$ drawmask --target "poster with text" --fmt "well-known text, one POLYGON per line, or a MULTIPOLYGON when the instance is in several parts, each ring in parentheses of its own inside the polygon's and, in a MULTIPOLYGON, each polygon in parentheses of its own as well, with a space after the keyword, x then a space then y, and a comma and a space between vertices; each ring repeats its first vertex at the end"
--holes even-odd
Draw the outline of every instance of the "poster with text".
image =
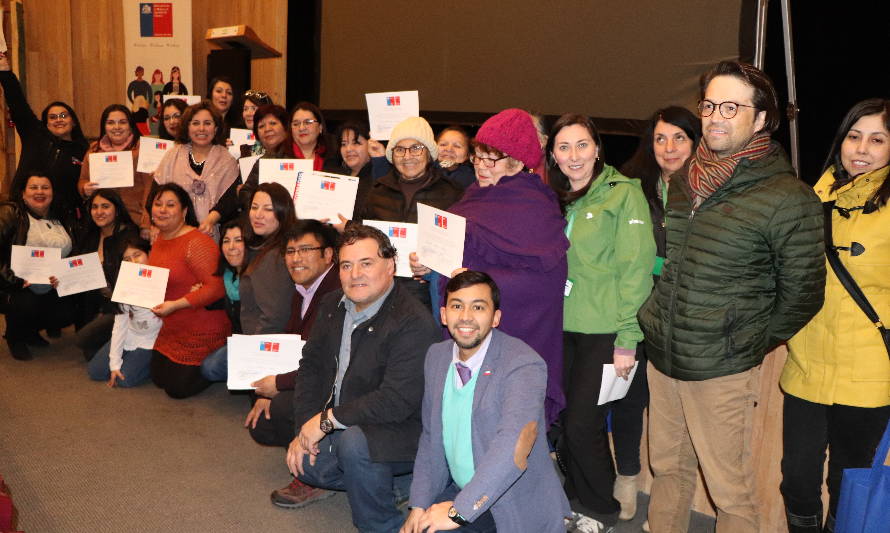
POLYGON ((187 95, 202 91, 195 91, 192 78, 192 0, 141 1, 137 0, 122 0, 125 53, 126 93, 123 101, 133 112, 143 135, 156 135, 164 95, 187 95))

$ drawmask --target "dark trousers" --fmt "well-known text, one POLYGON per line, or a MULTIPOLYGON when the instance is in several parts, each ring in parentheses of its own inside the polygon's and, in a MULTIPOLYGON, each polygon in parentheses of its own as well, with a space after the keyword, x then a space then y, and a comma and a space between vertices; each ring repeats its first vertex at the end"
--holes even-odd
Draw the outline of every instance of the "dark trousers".
POLYGON ((164 389, 170 398, 181 399, 198 394, 208 387, 211 383, 202 376, 200 365, 185 365, 174 362, 158 351, 154 351, 150 366, 152 380, 157 387, 164 389))
POLYGON ((4 298, 2 308, 6 318, 6 337, 9 342, 23 341, 32 336, 42 329, 57 329, 70 325, 73 320, 74 301, 72 297, 59 297, 54 289, 44 294, 36 294, 27 288, 10 291, 0 297, 4 298))
POLYGON ((271 446, 279 446, 287 448, 292 440, 296 437, 295 432, 295 423, 293 413, 293 390, 280 391, 271 401, 270 408, 270 419, 266 419, 265 415, 261 415, 258 419, 255 428, 249 428, 250 436, 258 443, 271 446))
POLYGON ((788 511, 799 516, 819 515, 821 521, 822 505, 821 500, 823 468, 828 447, 829 453, 828 482, 830 515, 835 517, 839 498, 843 469, 869 467, 890 417, 890 407, 868 408, 813 403, 785 393, 784 402, 784 438, 782 466, 783 480, 780 487, 788 511))
MULTIPOLYGON (((613 364, 615 334, 587 334, 564 332, 564 384, 567 406, 562 415, 563 435, 559 452, 566 470, 565 491, 575 510, 587 514, 609 526, 616 523, 620 505, 612 495, 615 478, 615 468, 607 436, 606 418, 612 404, 597 405, 604 364, 613 364)), ((635 446, 625 440, 622 451, 616 453, 626 464, 628 472, 636 462, 635 473, 639 473, 639 436, 642 430, 642 420, 633 423, 629 414, 638 408, 628 408, 619 416, 623 423, 619 425, 632 442, 636 435, 635 446)), ((641 393, 647 386, 633 383, 628 395, 641 393)), ((638 368, 634 381, 644 380, 638 368)), ((639 403, 639 399, 627 398, 629 404, 639 403)), ((619 438, 615 434, 616 448, 619 448, 619 438)))

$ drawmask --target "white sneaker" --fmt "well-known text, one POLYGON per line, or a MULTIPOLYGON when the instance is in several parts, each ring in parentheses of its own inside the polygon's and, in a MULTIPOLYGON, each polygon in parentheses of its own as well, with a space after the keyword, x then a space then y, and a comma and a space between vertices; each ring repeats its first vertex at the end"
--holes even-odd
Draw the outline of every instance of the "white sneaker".
POLYGON ((606 526, 599 521, 585 515, 573 511, 571 521, 567 521, 566 527, 568 532, 577 533, 612 533, 614 530, 614 526, 606 526))

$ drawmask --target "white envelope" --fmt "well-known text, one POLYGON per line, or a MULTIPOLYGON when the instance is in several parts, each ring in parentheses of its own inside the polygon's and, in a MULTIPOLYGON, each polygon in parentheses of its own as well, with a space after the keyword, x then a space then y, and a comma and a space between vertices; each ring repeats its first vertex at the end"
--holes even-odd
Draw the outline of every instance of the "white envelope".
POLYGON ((618 377, 614 368, 614 364, 604 364, 603 367, 600 392, 597 405, 602 405, 609 402, 621 399, 625 397, 634 378, 639 363, 637 362, 631 370, 627 380, 618 377))
POLYGON ((462 267, 465 240, 466 218, 417 202, 418 220, 418 232, 417 253, 419 262, 431 269, 447 277, 455 270, 462 267))
POLYGON ((132 151, 118 151, 114 152, 106 152, 90 153, 89 162, 90 181, 98 183, 101 188, 133 187, 134 183, 134 173, 132 151))
POLYGON ((348 219, 352 219, 359 181, 357 177, 347 176, 314 171, 303 176, 299 186, 299 192, 295 197, 295 208, 297 215, 300 219, 313 219, 320 220, 327 219, 332 223, 339 223, 338 213, 348 219))
POLYGON ((410 267, 409 254, 417 251, 417 234, 418 236, 417 224, 374 220, 363 220, 364 225, 375 227, 387 235, 392 245, 397 249, 396 276, 405 277, 412 277, 413 275, 410 267))
POLYGON ((168 151, 175 145, 174 141, 144 136, 140 138, 139 157, 137 163, 137 172, 148 173, 153 173, 157 168, 159 164, 168 151))
POLYGON ((377 140, 385 140, 390 139, 392 129, 406 118, 419 116, 419 91, 413 91, 397 91, 381 93, 366 93, 365 98, 368 111, 371 138, 377 140))

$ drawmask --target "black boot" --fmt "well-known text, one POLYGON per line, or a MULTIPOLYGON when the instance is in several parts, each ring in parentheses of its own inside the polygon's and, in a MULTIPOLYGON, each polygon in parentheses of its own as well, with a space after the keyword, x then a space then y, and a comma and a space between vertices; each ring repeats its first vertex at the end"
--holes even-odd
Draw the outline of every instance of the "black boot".
POLYGON ((799 515, 793 514, 786 506, 786 517, 788 525, 788 529, 789 533, 822 533, 821 523, 822 513, 810 515, 799 515))

